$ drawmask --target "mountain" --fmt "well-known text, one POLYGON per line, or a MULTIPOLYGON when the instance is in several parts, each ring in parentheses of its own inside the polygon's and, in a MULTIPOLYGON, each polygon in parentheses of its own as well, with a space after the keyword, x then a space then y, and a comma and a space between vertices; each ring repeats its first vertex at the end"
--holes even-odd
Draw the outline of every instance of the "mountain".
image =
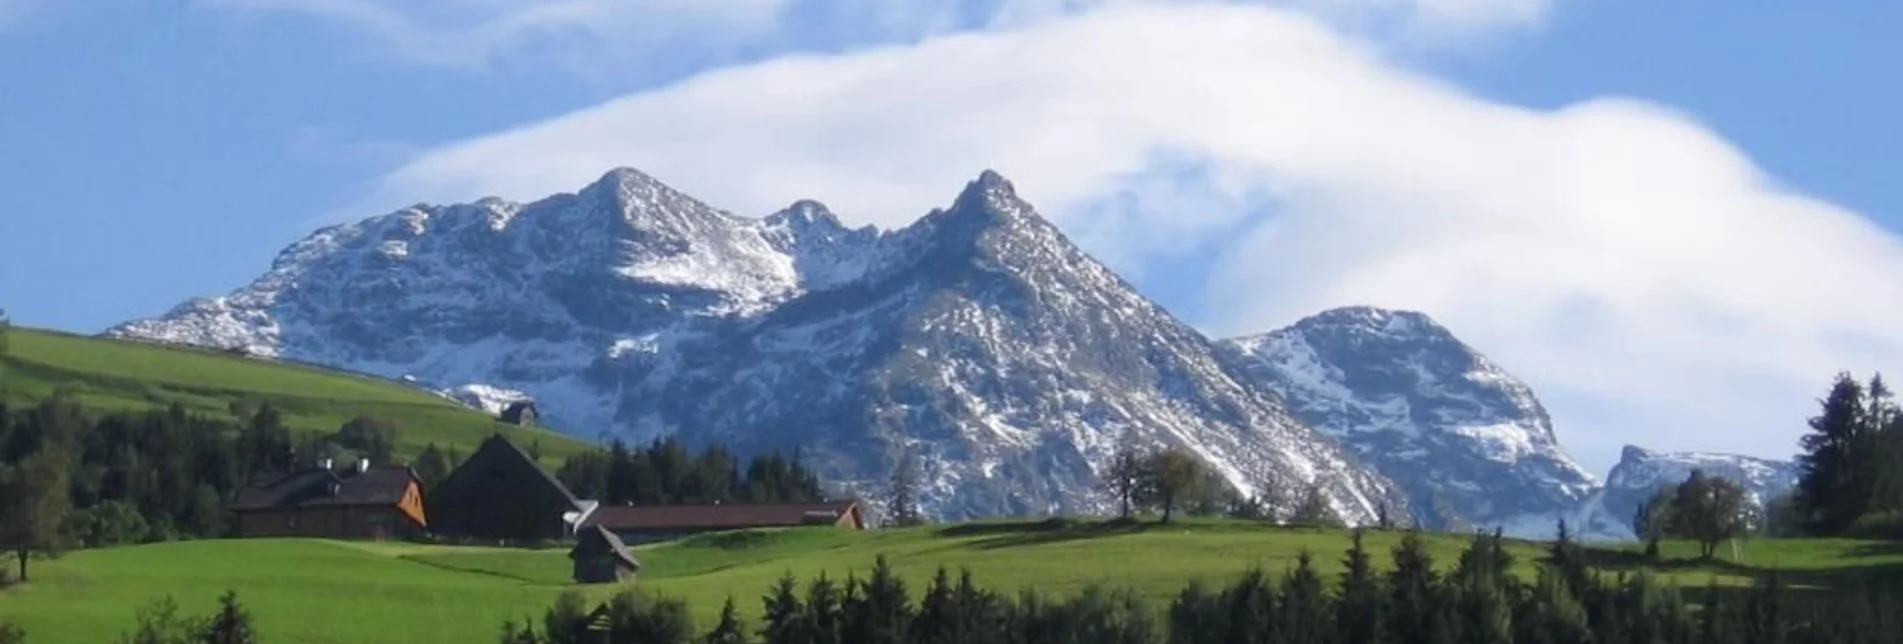
POLYGON ((1597 488, 1595 479, 1561 450, 1549 417, 1532 390, 1423 313, 1352 306, 1323 312, 1278 331, 1220 342, 1224 357, 1248 378, 1278 393, 1292 412, 1307 425, 1340 441, 1362 459, 1407 489, 1417 517, 1435 528, 1500 527, 1520 537, 1552 534, 1560 517, 1572 519, 1597 488))
POLYGON ((1726 454, 1682 452, 1675 453, 1655 452, 1634 446, 1626 446, 1622 451, 1621 459, 1608 473, 1603 491, 1595 497, 1590 509, 1602 523, 1618 526, 1628 538, 1632 536, 1632 520, 1638 508, 1660 488, 1680 484, 1696 468, 1709 475, 1722 477, 1740 485, 1752 505, 1762 508, 1765 502, 1789 492, 1796 486, 1800 473, 1798 466, 1792 462, 1726 454))
POLYGON ((616 169, 581 191, 521 205, 493 198, 459 206, 421 206, 319 231, 283 251, 265 275, 226 296, 190 300, 160 317, 118 325, 108 335, 228 347, 418 381, 462 400, 493 407, 510 398, 533 397, 545 423, 574 435, 639 440, 675 434, 691 444, 719 441, 744 452, 795 448, 826 477, 853 491, 876 494, 902 453, 921 462, 923 509, 941 518, 1088 511, 1107 506, 1096 477, 1121 441, 1170 444, 1198 452, 1228 483, 1244 492, 1317 484, 1344 518, 1369 522, 1380 505, 1405 508, 1406 496, 1388 479, 1289 415, 1272 393, 1239 376, 1211 343, 1073 245, 993 171, 968 184, 952 204, 896 231, 846 227, 820 203, 804 200, 760 220, 719 211, 632 169, 616 169))

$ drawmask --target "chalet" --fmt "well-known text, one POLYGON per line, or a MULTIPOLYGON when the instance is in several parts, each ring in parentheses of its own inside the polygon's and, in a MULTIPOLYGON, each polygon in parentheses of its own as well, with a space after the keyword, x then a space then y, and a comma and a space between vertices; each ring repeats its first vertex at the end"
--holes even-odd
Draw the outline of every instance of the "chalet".
POLYGON ((432 533, 447 536, 505 541, 559 540, 572 534, 571 527, 591 505, 579 499, 524 452, 499 434, 490 437, 430 491, 428 507, 432 533))
POLYGON ((864 530, 865 524, 860 506, 854 500, 812 503, 616 506, 600 506, 582 518, 580 529, 603 528, 619 537, 625 543, 644 543, 669 540, 700 533, 746 529, 810 526, 835 526, 843 529, 864 530))
POLYGON ((577 544, 568 554, 573 563, 573 579, 578 583, 612 583, 634 576, 641 566, 638 561, 619 537, 606 529, 598 526, 580 531, 577 544))
POLYGON ((499 419, 505 423, 522 426, 534 426, 538 415, 534 401, 516 401, 509 404, 501 413, 499 419))
POLYGON ((316 537, 346 539, 389 539, 422 533, 427 524, 420 480, 410 468, 370 468, 367 460, 358 462, 356 468, 340 473, 333 470, 327 458, 308 470, 262 476, 242 491, 231 507, 237 519, 237 533, 245 537, 316 537))

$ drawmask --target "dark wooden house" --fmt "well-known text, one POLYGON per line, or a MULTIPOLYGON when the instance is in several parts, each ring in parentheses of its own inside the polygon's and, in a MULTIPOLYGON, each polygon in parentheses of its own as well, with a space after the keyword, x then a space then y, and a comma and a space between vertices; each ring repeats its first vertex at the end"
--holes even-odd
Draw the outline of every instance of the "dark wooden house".
POLYGON ((384 539, 405 537, 423 532, 427 526, 422 486, 415 473, 408 468, 371 468, 361 460, 356 468, 340 473, 333 471, 327 461, 307 470, 262 476, 242 491, 231 507, 240 537, 314 537, 348 539, 384 539))
POLYGON ((580 531, 577 545, 568 553, 573 563, 573 579, 578 583, 612 583, 632 577, 640 570, 640 563, 618 536, 604 528, 596 527, 580 531))
POLYGON ((522 426, 535 426, 538 413, 534 401, 517 401, 509 404, 500 415, 501 422, 522 426))
POLYGON ((700 533, 746 529, 812 526, 829 526, 861 531, 866 527, 860 506, 854 501, 833 501, 816 503, 617 506, 601 506, 586 515, 579 529, 604 528, 622 539, 623 543, 645 543, 669 540, 700 533))
POLYGON ((571 531, 563 516, 584 510, 584 505, 565 486, 543 469, 524 452, 497 433, 488 439, 430 491, 428 507, 432 533, 447 536, 505 541, 527 541, 565 538, 571 531))

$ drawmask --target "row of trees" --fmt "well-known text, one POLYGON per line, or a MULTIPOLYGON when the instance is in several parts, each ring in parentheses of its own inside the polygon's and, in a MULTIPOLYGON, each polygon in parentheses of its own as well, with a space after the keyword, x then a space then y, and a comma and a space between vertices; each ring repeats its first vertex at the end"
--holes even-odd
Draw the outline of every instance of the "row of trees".
POLYGON ((555 476, 579 496, 614 504, 660 505, 671 504, 808 502, 821 500, 823 494, 817 474, 801 462, 797 452, 790 461, 778 452, 755 457, 745 462, 724 446, 713 445, 694 455, 682 441, 671 437, 656 440, 646 447, 632 447, 616 439, 607 450, 589 450, 569 456, 555 476))
POLYGON ((1890 389, 1878 374, 1865 386, 1848 373, 1839 374, 1821 405, 1820 414, 1808 420, 1810 431, 1801 440, 1802 453, 1797 458, 1802 471, 1796 492, 1787 504, 1796 524, 1812 536, 1834 536, 1854 534, 1903 538, 1903 416, 1890 389))
POLYGON ((866 577, 835 580, 822 575, 802 585, 789 574, 767 591, 759 624, 743 623, 730 597, 712 629, 697 631, 683 602, 628 591, 592 611, 579 594, 565 594, 541 618, 506 622, 500 640, 506 644, 571 644, 590 642, 745 644, 1032 644, 1627 644, 1873 643, 1903 641, 1903 616, 1884 608, 1903 598, 1895 585, 1864 585, 1841 590, 1826 602, 1801 602, 1777 577, 1765 576, 1749 589, 1706 588, 1689 601, 1680 591, 1645 573, 1609 572, 1588 567, 1585 551, 1565 538, 1555 542, 1530 579, 1513 573, 1518 564, 1500 535, 1478 535, 1450 569, 1437 565, 1422 538, 1410 531, 1391 549, 1391 568, 1380 572, 1357 530, 1336 575, 1324 575, 1306 552, 1281 576, 1255 570, 1220 588, 1192 582, 1166 607, 1155 606, 1133 591, 1094 587, 1060 599, 1027 589, 1012 596, 977 587, 967 570, 955 579, 942 568, 917 599, 881 556, 866 577))
POLYGON ((66 549, 227 535, 229 506, 247 482, 262 475, 310 466, 317 457, 338 455, 335 441, 376 447, 385 463, 397 462, 383 445, 394 444, 396 428, 376 419, 357 418, 335 432, 309 432, 297 441, 278 410, 268 404, 243 408, 243 418, 225 419, 189 413, 180 405, 138 413, 92 414, 65 393, 59 393, 27 409, 10 409, 0 401, 0 548, 17 558, 19 580, 27 580, 29 558, 36 554, 54 556, 66 549))
MULTIPOLYGON (((1224 516, 1316 526, 1342 526, 1343 521, 1318 485, 1305 486, 1297 496, 1289 490, 1271 490, 1264 494, 1245 497, 1237 494, 1226 480, 1208 467, 1199 456, 1179 448, 1157 448, 1145 450, 1134 441, 1126 439, 1115 453, 1102 481, 1106 492, 1116 501, 1120 518, 1130 519, 1137 510, 1160 511, 1162 522, 1167 523, 1180 511, 1195 516, 1224 516)), ((1382 528, 1391 527, 1384 510, 1380 522, 1382 528)))

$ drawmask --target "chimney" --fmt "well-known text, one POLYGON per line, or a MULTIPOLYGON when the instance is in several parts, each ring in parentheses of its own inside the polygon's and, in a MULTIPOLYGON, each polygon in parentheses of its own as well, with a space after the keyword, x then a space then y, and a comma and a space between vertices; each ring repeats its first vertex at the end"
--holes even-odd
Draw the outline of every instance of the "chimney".
POLYGON ((370 460, 366 458, 360 458, 357 464, 356 471, 359 473, 367 472, 370 467, 370 460))

